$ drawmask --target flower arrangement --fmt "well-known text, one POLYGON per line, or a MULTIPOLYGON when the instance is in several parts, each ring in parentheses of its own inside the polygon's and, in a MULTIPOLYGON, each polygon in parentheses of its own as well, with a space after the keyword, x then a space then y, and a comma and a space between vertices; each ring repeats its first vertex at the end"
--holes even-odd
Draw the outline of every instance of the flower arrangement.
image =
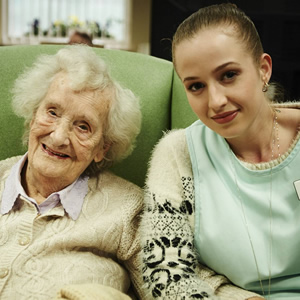
POLYGON ((89 34, 93 38, 113 38, 112 34, 109 32, 109 28, 114 20, 107 20, 105 24, 101 27, 99 23, 95 21, 81 21, 77 16, 71 15, 73 16, 69 16, 67 23, 61 20, 57 20, 53 22, 49 29, 42 32, 40 32, 39 23, 40 23, 38 19, 34 19, 32 26, 32 31, 33 35, 37 36, 41 34, 45 36, 56 37, 67 37, 71 31, 77 30, 85 32, 89 34))

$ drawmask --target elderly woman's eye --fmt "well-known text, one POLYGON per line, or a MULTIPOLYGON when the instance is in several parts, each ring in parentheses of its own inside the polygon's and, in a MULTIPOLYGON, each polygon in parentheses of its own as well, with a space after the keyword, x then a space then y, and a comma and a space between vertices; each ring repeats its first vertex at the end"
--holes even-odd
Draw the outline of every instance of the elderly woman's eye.
POLYGON ((79 124, 79 127, 81 131, 85 131, 85 132, 89 130, 89 126, 85 124, 81 124, 80 126, 79 124))
POLYGON ((53 110, 49 110, 48 113, 52 116, 57 116, 56 112, 53 110))

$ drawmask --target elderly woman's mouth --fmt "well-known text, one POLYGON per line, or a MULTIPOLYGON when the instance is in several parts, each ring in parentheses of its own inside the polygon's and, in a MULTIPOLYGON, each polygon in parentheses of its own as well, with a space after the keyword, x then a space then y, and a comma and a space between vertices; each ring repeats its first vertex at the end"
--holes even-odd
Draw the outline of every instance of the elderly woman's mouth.
POLYGON ((42 145, 44 150, 50 155, 52 156, 56 156, 62 158, 69 158, 69 155, 63 154, 64 153, 57 152, 51 149, 44 144, 42 145))

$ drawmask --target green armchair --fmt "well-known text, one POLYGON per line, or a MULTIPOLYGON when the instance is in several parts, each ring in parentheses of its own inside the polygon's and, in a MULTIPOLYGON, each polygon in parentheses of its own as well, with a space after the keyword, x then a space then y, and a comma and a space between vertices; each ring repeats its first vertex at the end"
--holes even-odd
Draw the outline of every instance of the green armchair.
MULTIPOLYGON (((164 132, 174 128, 180 128, 188 126, 197 118, 188 105, 183 87, 174 70, 172 63, 167 61, 143 54, 117 50, 94 48, 94 51, 108 63, 112 76, 120 82, 123 86, 131 89, 140 99, 143 118, 142 129, 137 141, 137 146, 131 156, 112 168, 115 173, 143 187, 149 158, 153 147, 161 137, 164 132)), ((25 153, 26 149, 22 145, 21 139, 23 131, 23 120, 15 116, 11 109, 11 95, 10 91, 16 78, 26 66, 30 66, 38 55, 45 53, 52 54, 58 51, 63 46, 45 45, 36 45, 32 46, 6 46, 0 47, 0 65, 1 69, 0 98, 0 126, 1 130, 0 137, 0 160, 13 156, 25 153)))

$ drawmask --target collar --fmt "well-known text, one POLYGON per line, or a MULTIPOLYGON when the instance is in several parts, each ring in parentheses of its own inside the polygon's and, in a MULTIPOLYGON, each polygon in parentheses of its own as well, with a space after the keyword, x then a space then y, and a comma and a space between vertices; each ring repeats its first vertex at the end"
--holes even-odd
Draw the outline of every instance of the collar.
MULTIPOLYGON (((2 197, 1 206, 0 210, 1 214, 5 214, 9 212, 14 205, 16 200, 20 196, 32 202, 37 206, 38 210, 43 207, 43 203, 53 201, 53 199, 57 199, 54 205, 58 205, 59 201, 68 215, 74 220, 78 218, 81 211, 84 199, 88 191, 88 176, 81 176, 70 185, 60 191, 53 193, 39 206, 34 199, 30 198, 26 193, 23 188, 21 184, 21 172, 24 165, 28 158, 28 153, 26 153, 12 168, 10 173, 8 177, 5 182, 5 185, 2 197)), ((51 208, 51 205, 45 205, 51 208)))

